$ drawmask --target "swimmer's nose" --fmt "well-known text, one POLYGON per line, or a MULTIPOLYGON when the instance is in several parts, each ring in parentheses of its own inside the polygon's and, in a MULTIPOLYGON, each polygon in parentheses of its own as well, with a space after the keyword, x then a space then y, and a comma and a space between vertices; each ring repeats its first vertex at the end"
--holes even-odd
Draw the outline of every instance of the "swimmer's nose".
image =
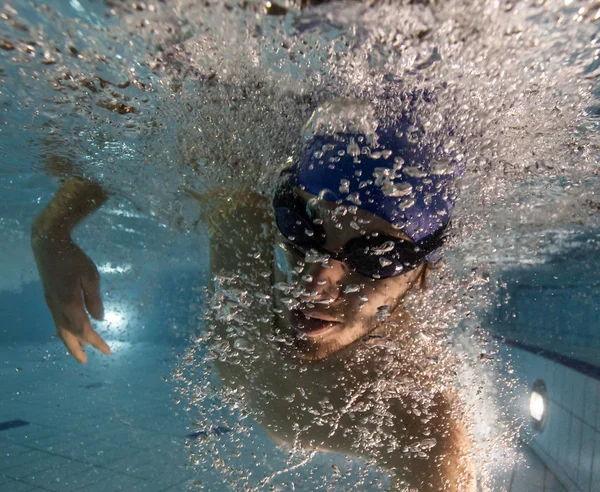
POLYGON ((312 263, 303 271, 302 278, 304 291, 301 295, 303 301, 324 304, 328 304, 339 298, 341 291, 341 281, 345 274, 345 269, 341 262, 334 260, 330 260, 326 266, 321 263, 312 263))

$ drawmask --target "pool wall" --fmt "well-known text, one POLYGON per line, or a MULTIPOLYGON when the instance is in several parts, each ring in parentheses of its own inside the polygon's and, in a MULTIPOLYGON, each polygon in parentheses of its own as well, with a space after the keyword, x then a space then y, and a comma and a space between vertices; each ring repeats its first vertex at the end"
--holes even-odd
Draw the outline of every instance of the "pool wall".
POLYGON ((547 410, 548 420, 543 431, 539 432, 531 429, 533 440, 528 432, 524 438, 535 453, 569 490, 592 492, 600 490, 600 381, 555 361, 520 348, 504 346, 502 352, 505 359, 510 360, 516 375, 527 390, 518 399, 515 411, 529 421, 529 394, 536 380, 543 380, 547 388, 549 403, 547 410))
POLYGON ((503 271, 497 309, 488 317, 492 333, 501 343, 502 358, 509 361, 522 386, 513 411, 533 423, 529 413, 529 397, 535 381, 541 380, 545 383, 549 402, 546 426, 542 432, 534 430, 532 424, 522 438, 568 490, 591 492, 600 491, 600 277, 600 264, 597 253, 589 248, 597 243, 590 241, 579 241, 582 246, 558 255, 547 263, 503 271))

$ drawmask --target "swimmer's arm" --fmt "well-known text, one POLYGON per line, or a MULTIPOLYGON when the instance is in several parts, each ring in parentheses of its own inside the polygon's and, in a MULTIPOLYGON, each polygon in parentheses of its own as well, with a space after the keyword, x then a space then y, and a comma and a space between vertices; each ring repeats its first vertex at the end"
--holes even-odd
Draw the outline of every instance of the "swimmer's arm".
MULTIPOLYGON (((268 201, 267 197, 249 189, 236 190, 218 189, 201 193, 186 187, 184 191, 187 195, 195 199, 201 207, 201 218, 207 222, 216 221, 216 223, 221 223, 226 222, 230 219, 235 219, 234 214, 238 215, 242 214, 254 216, 261 210, 268 210, 268 201)), ((259 216, 259 221, 264 218, 259 216)))
MULTIPOLYGON (((269 199, 255 192, 240 190, 235 192, 205 194, 196 198, 206 207, 202 218, 208 227, 210 239, 210 270, 211 280, 210 287, 217 287, 212 281, 220 277, 233 275, 238 278, 233 282, 236 287, 247 290, 250 297, 255 299, 258 293, 270 294, 273 244, 270 240, 270 224, 272 220, 269 199)), ((242 365, 232 364, 218 358, 212 362, 220 379, 220 384, 230 388, 249 387, 248 370, 242 365)), ((244 319, 249 322, 253 332, 269 332, 273 329, 268 314, 268 307, 255 300, 244 308, 244 319)), ((215 340, 227 340, 233 346, 234 342, 233 337, 240 336, 235 330, 231 330, 231 323, 218 316, 213 316, 214 311, 209 311, 207 324, 214 332, 215 340)))
POLYGON ((65 181, 46 208, 37 216, 32 225, 32 240, 38 240, 48 236, 68 236, 76 225, 103 205, 109 197, 106 193, 98 184, 76 178, 72 178, 65 181))
POLYGON ((110 348, 92 327, 88 314, 96 319, 103 319, 104 313, 100 290, 100 278, 96 267, 92 261, 72 240, 71 233, 74 227, 85 218, 102 206, 108 197, 99 185, 79 179, 67 179, 51 201, 33 222, 31 230, 31 245, 44 291, 45 299, 53 318, 57 334, 71 354, 81 363, 85 363, 88 359, 83 349, 88 343, 105 354, 110 354, 110 348))
POLYGON ((395 412, 400 418, 401 425, 395 430, 399 435, 414 436, 414 442, 420 441, 426 438, 435 439, 435 446, 426 452, 427 458, 413 458, 407 468, 406 454, 401 450, 396 449, 384 459, 384 466, 395 468, 395 476, 392 477, 391 490, 405 490, 406 483, 402 484, 403 479, 407 479, 411 486, 423 491, 437 492, 443 490, 450 492, 476 492, 476 478, 471 459, 472 444, 465 425, 452 415, 453 397, 440 394, 436 399, 436 405, 426 425, 419 415, 409 414, 402 408, 397 408, 395 412), (426 426, 430 432, 426 436, 422 433, 426 426))
POLYGON ((216 190, 201 194, 192 190, 186 189, 186 193, 197 200, 201 206, 201 218, 208 226, 210 238, 210 254, 211 274, 232 273, 248 275, 253 279, 264 278, 260 275, 265 269, 269 270, 272 251, 271 226, 272 218, 268 197, 251 190, 216 190))

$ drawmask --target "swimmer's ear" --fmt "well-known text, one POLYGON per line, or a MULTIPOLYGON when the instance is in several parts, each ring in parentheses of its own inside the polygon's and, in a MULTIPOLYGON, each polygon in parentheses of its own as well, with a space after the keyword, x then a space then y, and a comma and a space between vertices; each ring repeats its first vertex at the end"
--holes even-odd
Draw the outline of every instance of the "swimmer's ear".
POLYGON ((426 291, 427 289, 427 279, 431 271, 431 267, 429 263, 425 262, 422 268, 420 276, 418 280, 419 286, 422 291, 426 291))

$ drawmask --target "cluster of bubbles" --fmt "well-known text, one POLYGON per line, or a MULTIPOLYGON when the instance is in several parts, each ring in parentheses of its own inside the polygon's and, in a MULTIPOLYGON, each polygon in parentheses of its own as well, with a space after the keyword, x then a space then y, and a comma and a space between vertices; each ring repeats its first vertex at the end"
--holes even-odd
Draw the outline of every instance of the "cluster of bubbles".
POLYGON ((435 94, 435 104, 420 116, 419 138, 436 138, 450 127, 454 136, 445 140, 444 148, 463 155, 469 169, 463 181, 462 237, 487 226, 495 241, 492 246, 462 242, 478 255, 464 255, 460 259, 500 261, 497 250, 512 250, 515 261, 535 257, 539 251, 527 250, 532 230, 585 220, 598 209, 595 187, 596 114, 593 96, 597 54, 594 3, 553 1, 524 2, 469 0, 446 2, 327 2, 306 9, 312 2, 273 3, 266 7, 263 2, 109 2, 104 4, 77 2, 18 3, 4 8, 1 25, 2 41, 3 132, 8 137, 19 128, 27 130, 31 146, 28 158, 7 146, 7 162, 22 162, 20 172, 41 167, 55 174, 78 173, 97 180, 166 218, 186 212, 172 203, 186 200, 186 190, 235 189, 247 184, 268 189, 275 171, 301 148, 301 127, 319 103, 341 96, 372 101, 379 111, 391 111, 398 101, 394 93, 426 89, 435 94), (149 192, 142 194, 130 183, 142 179, 149 192))
POLYGON ((562 230, 566 242, 572 223, 589 224, 598 212, 597 105, 594 99, 599 53, 596 21, 600 11, 594 2, 570 0, 494 0, 322 2, 195 1, 145 2, 57 2, 4 4, 0 12, 1 139, 25 130, 31 144, 27 152, 1 144, 6 156, 0 172, 44 171, 58 176, 77 175, 96 180, 171 225, 190 231, 198 223, 197 202, 210 213, 227 203, 232 194, 250 189, 269 195, 279 170, 300 153, 305 135, 319 129, 304 125, 315 109, 334 100, 369 101, 379 117, 392 116, 401 104, 400 92, 432 93, 431 103, 419 108, 414 137, 440 146, 466 163, 448 260, 435 274, 429 292, 410 295, 404 302, 414 321, 386 320, 380 339, 359 346, 346 363, 348 373, 368 368, 377 359, 381 376, 352 385, 333 380, 320 397, 304 398, 301 392, 342 362, 335 360, 316 367, 286 363, 277 369, 278 346, 287 340, 259 327, 272 324, 271 289, 234 273, 216 279, 203 329, 176 373, 189 411, 199 413, 197 428, 211 427, 217 417, 232 433, 190 443, 192 463, 207 473, 215 464, 234 489, 312 483, 317 491, 334 485, 383 488, 386 480, 354 462, 341 462, 325 472, 315 464, 320 454, 304 449, 300 425, 287 453, 275 448, 248 417, 272 410, 257 397, 290 407, 314 420, 306 426, 324 426, 341 434, 349 414, 356 418, 356 446, 376 454, 384 447, 424 457, 436 445, 427 434, 407 441, 388 434, 390 400, 408 398, 415 402, 414 412, 427 414, 436 394, 450 390, 458 392, 457 415, 489 424, 485 429, 471 428, 480 461, 489 460, 494 450, 509 445, 520 423, 500 422, 497 392, 509 392, 514 382, 492 383, 496 350, 476 318, 494 297, 493 269, 497 264, 544 261, 543 236, 550 230, 562 230), (269 370, 286 390, 278 392, 259 380, 269 370), (213 363, 226 368, 231 381, 225 384, 210 369, 213 363), (209 193, 215 198, 204 203, 200 197, 209 193), (398 324, 412 326, 398 334, 398 324), (363 405, 367 393, 372 405, 363 405))

